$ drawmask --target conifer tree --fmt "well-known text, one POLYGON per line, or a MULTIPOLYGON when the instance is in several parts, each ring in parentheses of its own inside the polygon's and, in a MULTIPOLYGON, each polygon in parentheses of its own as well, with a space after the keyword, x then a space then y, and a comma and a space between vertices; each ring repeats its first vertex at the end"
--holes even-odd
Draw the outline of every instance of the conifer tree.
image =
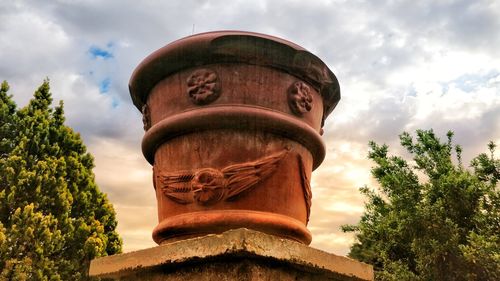
POLYGON ((86 280, 90 259, 121 252, 121 240, 115 229, 117 224, 114 210, 104 194, 100 192, 95 182, 93 172, 93 158, 87 151, 79 135, 65 125, 63 102, 51 109, 52 100, 48 79, 36 91, 33 98, 26 107, 18 109, 8 94, 8 84, 3 82, 0 93, 0 263, 0 280, 86 280))
POLYGON ((377 280, 451 280, 500 280, 500 185, 500 160, 495 157, 495 143, 489 142, 489 154, 481 154, 472 160, 470 170, 462 166, 462 147, 452 145, 452 132, 447 133, 447 142, 442 142, 437 138, 432 130, 418 130, 416 141, 407 132, 400 135, 401 144, 414 157, 410 163, 401 157, 388 155, 388 147, 371 142, 369 156, 376 164, 372 169, 372 174, 379 183, 378 192, 366 187, 360 189, 367 198, 364 213, 359 224, 342 226, 345 232, 356 232, 357 241, 351 248, 349 256, 374 265, 377 280))

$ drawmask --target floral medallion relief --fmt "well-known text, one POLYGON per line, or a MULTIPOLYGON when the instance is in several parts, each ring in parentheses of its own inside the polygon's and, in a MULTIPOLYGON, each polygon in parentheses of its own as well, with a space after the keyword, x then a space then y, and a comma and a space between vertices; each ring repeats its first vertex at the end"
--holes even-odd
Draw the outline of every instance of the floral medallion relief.
POLYGON ((291 110, 295 115, 301 116, 308 112, 310 112, 312 108, 313 99, 310 87, 302 81, 297 81, 290 86, 288 90, 288 103, 291 110))
POLYGON ((205 105, 210 103, 216 100, 220 95, 221 90, 219 78, 216 72, 212 70, 208 69, 198 69, 193 72, 187 79, 187 92, 192 102, 197 105, 205 105))

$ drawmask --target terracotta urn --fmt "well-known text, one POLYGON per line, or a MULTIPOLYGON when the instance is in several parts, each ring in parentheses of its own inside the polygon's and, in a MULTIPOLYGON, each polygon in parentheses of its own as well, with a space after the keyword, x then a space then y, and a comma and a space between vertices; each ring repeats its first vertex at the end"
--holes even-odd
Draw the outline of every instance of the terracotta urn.
POLYGON ((149 55, 134 71, 129 86, 134 105, 142 111, 145 133, 142 144, 143 154, 153 166, 153 181, 157 198, 159 223, 153 231, 153 239, 159 244, 244 227, 309 244, 312 236, 307 228, 312 198, 310 184, 311 172, 321 164, 325 155, 325 146, 321 137, 323 124, 340 99, 339 84, 334 74, 319 58, 297 45, 282 39, 262 34, 236 31, 221 31, 193 35, 171 43, 149 55))

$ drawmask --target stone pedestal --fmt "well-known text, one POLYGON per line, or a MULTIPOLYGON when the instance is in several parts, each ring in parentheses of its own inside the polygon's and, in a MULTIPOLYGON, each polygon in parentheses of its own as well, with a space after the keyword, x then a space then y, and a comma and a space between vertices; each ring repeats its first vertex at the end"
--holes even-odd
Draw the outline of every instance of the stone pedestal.
POLYGON ((90 275, 108 280, 200 280, 215 280, 219 281, 232 280, 339 280, 373 280, 373 271, 371 266, 348 258, 330 254, 290 240, 247 229, 237 229, 218 234, 214 234, 165 244, 152 248, 124 254, 100 258, 92 261, 90 268, 90 275))

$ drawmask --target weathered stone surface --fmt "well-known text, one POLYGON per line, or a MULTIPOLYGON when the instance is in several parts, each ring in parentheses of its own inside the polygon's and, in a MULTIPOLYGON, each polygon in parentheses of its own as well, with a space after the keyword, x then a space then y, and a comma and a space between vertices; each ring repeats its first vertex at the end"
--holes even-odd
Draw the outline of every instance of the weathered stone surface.
POLYGON ((343 257, 331 254, 282 238, 247 229, 237 229, 228 231, 218 235, 210 235, 166 244, 152 248, 93 260, 90 267, 90 275, 117 280, 276 280, 373 280, 373 271, 371 266, 343 257))

